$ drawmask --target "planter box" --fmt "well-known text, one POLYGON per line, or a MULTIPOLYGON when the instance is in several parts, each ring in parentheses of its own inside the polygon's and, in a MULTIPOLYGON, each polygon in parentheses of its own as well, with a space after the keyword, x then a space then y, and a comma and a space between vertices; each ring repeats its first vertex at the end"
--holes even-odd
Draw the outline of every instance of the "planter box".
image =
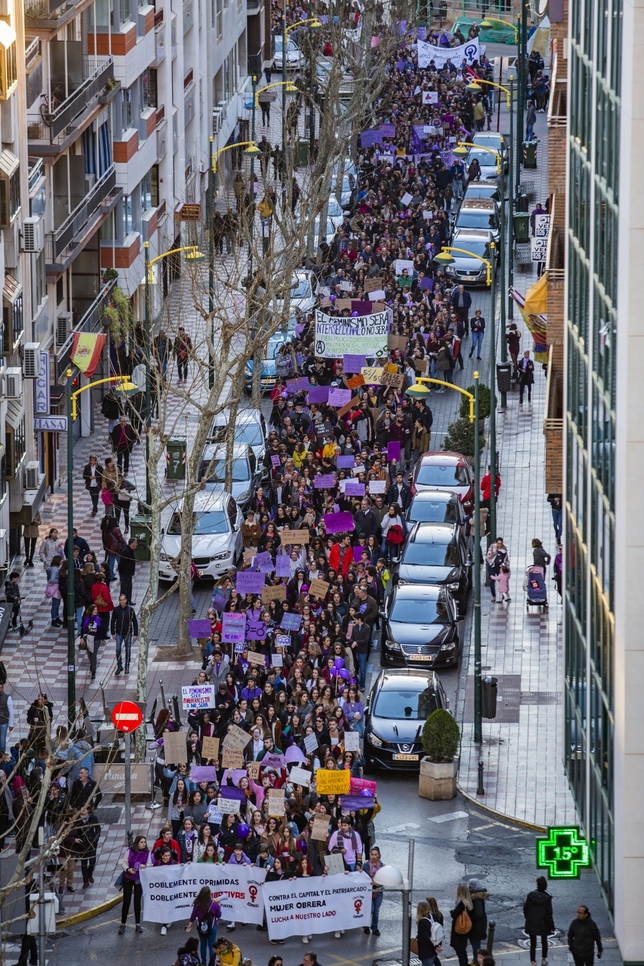
POLYGON ((424 756, 420 763, 419 786, 419 796, 432 801, 453 799, 456 795, 456 778, 458 766, 457 761, 446 763, 434 763, 424 756))

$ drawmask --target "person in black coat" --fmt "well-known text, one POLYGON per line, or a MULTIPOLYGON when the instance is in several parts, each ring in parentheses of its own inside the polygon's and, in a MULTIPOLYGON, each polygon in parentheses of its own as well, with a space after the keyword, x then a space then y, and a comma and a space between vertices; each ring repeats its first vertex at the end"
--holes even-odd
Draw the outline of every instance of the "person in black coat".
POLYGON ((594 960, 594 947, 597 946, 597 959, 601 958, 603 950, 600 933, 596 923, 592 920, 590 912, 587 906, 581 904, 578 908, 577 917, 570 925, 568 932, 568 945, 576 966, 593 966, 594 960))
POLYGON ((457 902, 455 908, 450 911, 452 922, 450 940, 450 944, 456 953, 459 961, 459 966, 468 966, 467 947, 467 943, 472 926, 465 932, 457 932, 457 924, 463 913, 467 913, 472 925, 473 904, 468 886, 460 885, 457 888, 457 902))
POLYGON ((478 879, 471 879, 469 882, 469 888, 473 906, 470 915, 472 922, 472 928, 468 937, 472 948, 473 958, 475 961, 478 949, 487 937, 487 918, 485 906, 485 900, 490 896, 478 879))
POLYGON ((80 816, 74 826, 74 832, 78 847, 78 853, 80 857, 83 881, 83 887, 88 888, 94 881, 93 875, 96 864, 98 842, 100 837, 101 828, 94 814, 86 806, 80 809, 80 816))
POLYGON ((404 512, 409 508, 411 501, 411 491, 409 485, 405 483, 403 474, 399 472, 396 476, 396 480, 389 488, 386 498, 388 504, 398 504, 404 512))
POLYGON ((532 387, 534 383, 534 363, 530 358, 529 350, 526 350, 518 366, 519 396, 519 401, 521 405, 523 401, 524 390, 527 386, 528 394, 528 401, 531 402, 532 387))
POLYGON ((541 875, 536 881, 537 889, 529 893, 526 898, 523 909, 525 920, 525 930, 530 939, 530 959, 532 966, 536 966, 536 954, 537 938, 541 936, 542 952, 542 966, 546 963, 548 955, 548 936, 555 932, 552 904, 552 898, 547 891, 547 879, 541 875))
POLYGON ((417 933, 418 955, 421 962, 422 966, 434 966, 437 956, 437 949, 441 947, 435 947, 431 937, 432 923, 430 916, 431 912, 428 900, 421 900, 417 906, 416 921, 417 919, 417 933))

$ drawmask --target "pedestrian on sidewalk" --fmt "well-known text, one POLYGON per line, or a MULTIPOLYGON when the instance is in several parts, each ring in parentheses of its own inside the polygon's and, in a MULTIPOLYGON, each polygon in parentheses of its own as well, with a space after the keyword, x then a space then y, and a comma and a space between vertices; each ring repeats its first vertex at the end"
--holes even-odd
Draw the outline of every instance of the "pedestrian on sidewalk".
POLYGON ((151 864, 151 858, 145 836, 136 836, 133 841, 133 847, 128 849, 126 857, 123 863, 124 870, 123 875, 123 898, 121 914, 121 924, 118 931, 120 935, 124 934, 132 899, 134 896, 134 909, 136 932, 140 934, 143 930, 141 926, 142 888, 140 881, 140 870, 151 864))
POLYGON ((363 932, 368 935, 371 931, 376 937, 380 937, 379 924, 379 912, 383 901, 384 895, 383 887, 374 882, 374 878, 376 874, 383 866, 380 848, 374 845, 370 851, 370 858, 368 862, 363 865, 363 871, 367 873, 371 878, 373 883, 371 913, 371 923, 370 927, 363 927, 363 932))
POLYGON ((59 539, 59 532, 57 528, 51 528, 47 536, 43 540, 40 546, 39 553, 39 557, 46 572, 51 567, 54 556, 58 555, 62 558, 64 555, 64 545, 63 541, 59 539))
POLYGON ((37 511, 32 521, 24 525, 23 530, 25 557, 24 563, 26 567, 34 568, 33 558, 39 533, 39 529, 42 522, 40 512, 37 511))
POLYGON ((498 537, 494 543, 490 544, 486 554, 486 562, 488 574, 490 578, 490 589, 492 601, 496 599, 496 582, 491 580, 492 575, 497 576, 500 572, 501 566, 505 565, 510 566, 508 551, 504 544, 503 538, 498 537))
POLYGON ((490 574, 490 580, 496 582, 496 593, 499 594, 502 602, 510 602, 511 598, 509 592, 509 582, 511 574, 510 569, 506 564, 503 564, 498 575, 490 574))
POLYGON ((562 546, 558 545, 558 552, 555 557, 553 568, 553 577, 560 599, 562 596, 562 569, 563 559, 562 546))
POLYGON ((111 621, 111 632, 116 642, 116 654, 117 666, 115 674, 119 675, 123 672, 122 653, 123 645, 125 645, 125 674, 129 674, 132 641, 138 638, 138 623, 135 611, 129 603, 125 594, 120 593, 118 606, 113 611, 111 621))
POLYGON ((545 576, 547 567, 551 561, 551 557, 543 547, 542 542, 536 538, 532 540, 533 556, 533 565, 543 568, 544 578, 545 576))
MULTIPOLYGON (((19 583, 20 575, 18 571, 13 571, 9 574, 9 578, 5 582, 5 601, 12 606, 11 625, 13 630, 17 630, 18 626, 18 620, 20 615, 21 599, 19 583)), ((4 752, 4 743, 0 737, 0 751, 4 752)))
POLYGON ((177 360, 178 379, 179 383, 188 381, 188 372, 189 358, 192 351, 192 341, 190 337, 186 332, 184 326, 179 326, 177 337, 174 343, 174 353, 177 360))
POLYGON ((536 119, 536 109, 532 100, 528 100, 527 104, 526 119, 526 134, 525 139, 528 143, 534 140, 534 126, 536 119))
POLYGON ((90 594, 93 602, 97 607, 99 616, 102 624, 103 635, 105 638, 109 637, 109 628, 110 614, 114 609, 114 605, 112 601, 108 585, 105 579, 105 574, 99 569, 96 573, 90 594))
POLYGON ((91 675, 91 679, 94 680, 96 675, 98 652, 101 641, 104 640, 103 627, 98 613, 98 609, 95 604, 91 604, 86 607, 81 626, 81 635, 88 655, 91 675))
POLYGON ((473 959, 475 959, 479 948, 482 942, 486 940, 487 936, 487 918, 485 904, 485 900, 489 897, 489 893, 478 879, 471 879, 469 882, 469 890, 472 903, 472 910, 471 914, 472 928, 468 937, 472 948, 473 959))
POLYGON ((562 531, 562 510, 563 502, 561 493, 550 493, 547 498, 548 502, 551 506, 553 525, 555 532, 555 537, 558 544, 561 539, 562 531))
POLYGON ((547 891, 547 879, 543 876, 539 876, 536 880, 537 889, 530 892, 525 899, 523 910, 525 918, 525 930, 530 940, 530 958, 531 966, 536 966, 536 955, 537 939, 541 936, 542 954, 542 966, 547 966, 548 950, 548 936, 553 934, 555 930, 553 915, 552 898, 547 891))
POLYGON ((597 947, 597 958, 601 960, 603 949, 599 930, 592 918, 588 906, 580 905, 577 911, 577 918, 571 922, 568 932, 568 945, 576 966, 593 966, 595 944, 597 947))
MULTIPOLYGON (((480 486, 482 498, 481 503, 481 507, 490 507, 491 493, 491 466, 488 465, 488 470, 481 481, 480 486)), ((501 486, 501 479, 499 473, 496 474, 495 497, 498 499, 501 486)))
POLYGON ((468 321, 472 300, 470 293, 465 288, 464 284, 460 284, 452 290, 450 298, 450 304, 458 317, 463 323, 465 331, 465 336, 469 335, 469 326, 468 321))
POLYGON ((0 751, 4 756, 6 749, 7 733, 14 731, 14 713, 12 697, 5 692, 5 684, 0 682, 0 751))
POLYGON ((528 394, 528 402, 531 402, 532 387, 534 383, 534 363, 530 357, 530 353, 527 349, 523 355, 518 367, 519 395, 519 401, 521 405, 523 401, 524 390, 527 386, 528 394))
POLYGON ((75 827, 76 836, 79 841, 79 851, 83 883, 83 888, 87 888, 94 883, 94 873, 97 857, 97 847, 101 832, 101 827, 95 815, 88 807, 84 806, 80 811, 80 815, 75 827))
POLYGON ((127 602, 131 604, 136 603, 132 600, 133 594, 132 583, 136 568, 136 558, 135 556, 139 541, 135 538, 131 538, 128 542, 127 547, 121 551, 118 565, 120 581, 120 591, 121 595, 125 595, 127 602))
POLYGON ((516 323, 510 323, 509 330, 506 334, 506 340, 509 352, 513 362, 513 376, 518 379, 518 360, 520 349, 521 337, 521 333, 518 329, 516 323))
POLYGON ((440 944, 435 944, 432 938, 432 929, 433 925, 429 903, 425 900, 421 900, 417 905, 416 915, 417 929, 416 943, 417 947, 417 955, 421 962, 422 966, 434 966, 440 944))
POLYGON ((118 471, 127 475, 129 468, 130 455, 134 446, 138 439, 136 432, 128 420, 126 416, 121 416, 118 424, 114 428, 110 434, 114 451, 116 455, 118 471))
POLYGON ((121 513, 123 513, 124 523, 124 533, 128 533, 130 521, 130 510, 132 499, 131 495, 136 489, 132 483, 119 474, 116 488, 114 496, 114 512, 117 523, 120 524, 121 513))
POLYGON ((468 966, 467 943, 472 927, 472 917, 473 904, 468 886, 460 884, 457 888, 455 908, 450 911, 452 922, 450 940, 450 944, 456 953, 460 966, 468 966))
POLYGON ((485 320, 481 313, 481 309, 476 309, 474 317, 470 320, 470 324, 472 335, 472 345, 469 357, 471 358, 476 350, 477 361, 481 359, 481 351, 483 339, 485 331, 485 320))
POLYGON ((98 502, 102 486, 102 480, 103 468, 98 462, 96 455, 90 455, 89 460, 84 468, 83 473, 84 485, 90 496, 92 504, 92 516, 96 516, 98 512, 98 502))
POLYGON ((63 622, 59 619, 60 605, 62 597, 59 585, 60 575, 60 569, 62 562, 62 556, 57 554, 51 559, 51 564, 47 569, 47 583, 45 591, 45 596, 51 600, 51 625, 54 627, 61 627, 63 622))

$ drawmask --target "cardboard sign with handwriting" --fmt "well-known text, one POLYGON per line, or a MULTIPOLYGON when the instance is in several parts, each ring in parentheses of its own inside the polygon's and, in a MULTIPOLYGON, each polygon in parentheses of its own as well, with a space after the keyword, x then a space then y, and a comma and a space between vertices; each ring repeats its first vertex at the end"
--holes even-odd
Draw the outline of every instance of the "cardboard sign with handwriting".
POLYGON ((340 770, 332 769, 325 769, 319 768, 316 773, 316 791, 318 795, 329 794, 348 794, 350 789, 351 771, 344 769, 340 770))
POLYGON ((354 389, 359 387, 365 384, 365 378, 361 375, 355 375, 348 379, 347 378, 346 384, 349 389, 354 389))
POLYGON ((285 791, 281 787, 280 789, 270 788, 268 791, 268 815, 279 817, 285 815, 285 791))
POLYGON ((202 757, 209 759, 217 759, 219 755, 219 751, 220 739, 216 737, 204 737, 202 740, 202 750, 201 748, 202 757))
POLYGON ((251 664, 255 664, 260 666, 260 668, 265 667, 266 662, 264 655, 258 652, 248 651, 247 655, 247 659, 251 664))
POLYGON ((244 765, 244 758, 243 751, 238 749, 233 749, 224 747, 222 754, 222 767, 226 769, 241 769, 244 765))
POLYGON ((406 336, 397 335, 393 335, 389 334, 387 338, 387 344, 389 349, 399 349, 403 351, 405 350, 407 345, 408 339, 406 336))
POLYGON ((166 764, 175 764, 186 763, 188 759, 186 740, 186 732, 175 732, 165 731, 163 734, 163 739, 164 755, 166 764))
POLYGON ((279 532, 281 545, 308 544, 310 540, 310 531, 306 529, 304 530, 283 530, 279 532))
POLYGON ((380 384, 380 378, 383 372, 383 367, 364 367, 361 372, 367 384, 380 384))
POLYGON ((396 372, 395 374, 390 372, 383 372, 379 383, 384 386, 390 386, 399 390, 403 388, 404 381, 405 377, 404 374, 396 372))
POLYGON ((277 586, 265 586, 262 591, 262 600, 264 603, 268 603, 273 600, 286 600, 286 589, 285 585, 279 585, 277 586))
POLYGON ((325 842, 329 836, 329 820, 327 815, 315 814, 311 834, 312 840, 325 842))
POLYGON ((379 276, 372 278, 367 278, 364 283, 364 289, 366 293, 373 291, 379 291, 382 287, 382 280, 379 276))
POLYGON ((341 312, 345 309, 351 311, 351 299, 341 298, 343 299, 336 299, 335 305, 338 312, 341 312))
POLYGON ((257 761, 253 761, 247 763, 247 771, 249 779, 253 780, 257 780, 259 778, 261 763, 257 761))
POLYGON ((224 749, 243 750, 251 739, 251 735, 236 725, 233 725, 225 737, 223 744, 224 749))
POLYGON ((314 578, 310 581, 309 588, 309 593, 317 597, 324 599, 329 591, 330 585, 331 584, 319 578, 314 578))

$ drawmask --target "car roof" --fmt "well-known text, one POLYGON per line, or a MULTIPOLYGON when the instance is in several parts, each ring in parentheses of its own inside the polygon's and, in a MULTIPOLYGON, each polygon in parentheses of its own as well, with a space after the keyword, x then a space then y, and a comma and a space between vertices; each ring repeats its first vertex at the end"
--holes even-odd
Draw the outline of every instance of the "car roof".
POLYGON ((409 538, 409 543, 430 544, 449 544, 455 539, 457 526, 449 523, 417 522, 409 538))
POLYGON ((424 599, 434 601, 445 596, 445 590, 443 586, 434 584, 409 583, 399 584, 393 589, 392 596, 399 601, 424 599))
MULTIPOLYGON (((216 450, 221 450, 221 458, 225 458, 226 452, 226 448, 222 441, 218 443, 208 443, 204 448, 202 460, 211 460, 216 450)), ((234 443, 232 450, 232 458, 235 459, 248 456, 249 452, 249 445, 242 443, 234 443)))
POLYGON ((451 451, 429 451, 421 455, 421 460, 423 464, 435 463, 442 464, 459 464, 467 462, 464 456, 459 453, 451 451))
POLYGON ((413 497, 412 504, 423 502, 440 502, 447 503, 451 501, 459 502, 458 494, 445 489, 429 489, 427 490, 421 490, 413 497))
POLYGON ((480 187, 489 188, 497 191, 499 190, 499 186, 497 182, 483 179, 471 182, 468 186, 467 190, 473 187, 480 187))
POLYGON ((457 228, 454 232, 453 238, 465 239, 470 238, 477 241, 489 241, 489 230, 484 229, 457 228))
POLYGON ((472 198, 468 199, 465 197, 461 205, 461 210, 465 209, 466 210, 479 209, 483 210, 496 211, 496 205, 492 199, 482 198, 472 198))
POLYGON ((499 132, 476 132, 472 139, 472 143, 479 143, 485 141, 492 141, 500 143, 505 143, 505 136, 499 132))
POLYGON ((427 689, 430 685, 438 685, 438 679, 436 675, 433 671, 424 671, 406 668, 402 669, 387 670, 382 672, 377 681, 379 690, 396 690, 401 687, 410 688, 408 687, 416 688, 418 691, 427 689))
MULTIPOLYGON (((227 509, 228 501, 232 498, 232 494, 227 491, 198 490, 194 495, 194 508, 195 512, 209 512, 219 510, 223 511, 227 509)), ((183 505, 183 500, 173 509, 181 511, 183 505)))
MULTIPOLYGON (((263 414, 260 409, 254 408, 247 408, 243 409, 238 409, 235 422, 241 425, 248 423, 254 423, 261 424, 263 414)), ((226 411, 222 411, 213 419, 213 426, 227 425, 230 419, 229 415, 226 411)))

